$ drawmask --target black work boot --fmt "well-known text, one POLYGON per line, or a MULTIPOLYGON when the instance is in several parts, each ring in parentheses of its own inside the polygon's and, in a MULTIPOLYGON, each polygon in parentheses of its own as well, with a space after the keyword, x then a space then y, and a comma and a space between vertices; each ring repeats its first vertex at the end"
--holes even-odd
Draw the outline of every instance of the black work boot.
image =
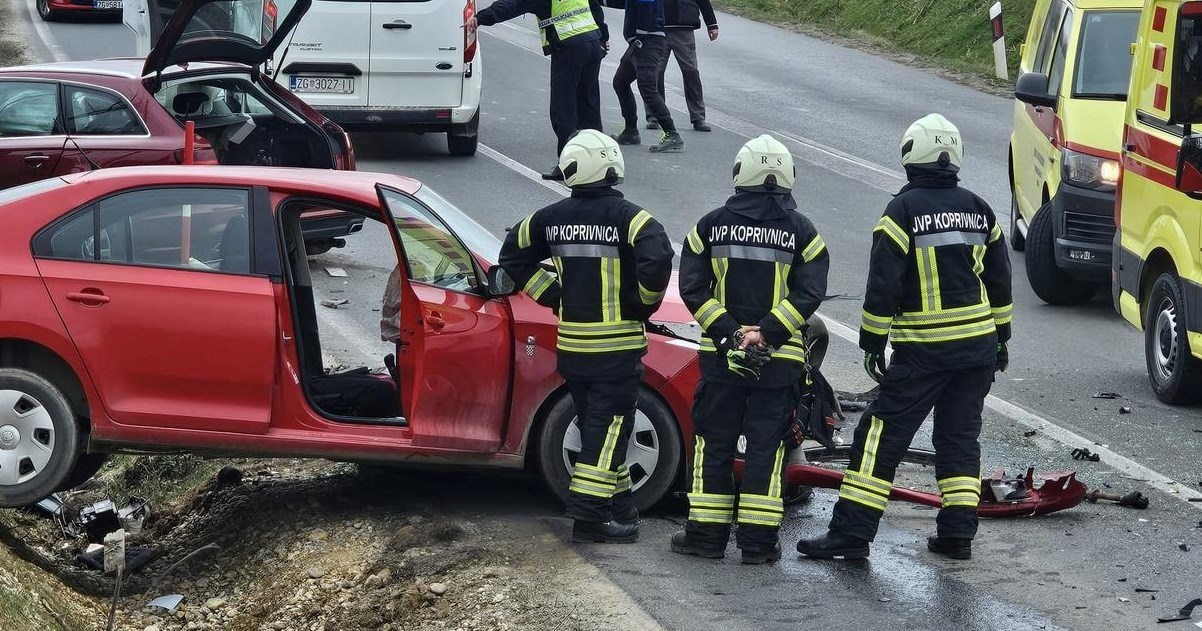
POLYGON ((541 174, 542 179, 546 180, 557 181, 564 181, 564 176, 561 170, 557 164, 553 169, 546 173, 541 174))
POLYGON ((952 559, 961 560, 966 560, 971 559, 972 554, 971 547, 972 540, 967 538, 958 538, 933 536, 928 538, 927 543, 928 550, 933 553, 945 556, 952 559))
POLYGON ((869 541, 829 531, 820 537, 800 540, 796 547, 798 552, 809 557, 828 559, 836 558, 851 559, 866 559, 869 555, 869 541))
POLYGON ((639 530, 637 523, 627 524, 614 521, 600 523, 575 520, 573 526, 572 541, 578 543, 637 543, 639 530))
POLYGON ((624 127, 620 133, 612 136, 619 145, 637 145, 641 144, 641 139, 637 129, 629 127, 624 127))
POLYGON ((656 153, 679 152, 683 151, 684 147, 684 142, 681 136, 676 132, 665 132, 662 136, 659 144, 650 146, 650 151, 656 153))
POLYGON ((725 549, 712 548, 696 545, 690 542, 686 532, 682 530, 675 533, 671 539, 671 550, 676 553, 686 555, 690 555, 713 559, 725 558, 725 549))
POLYGON ((711 132, 712 130, 711 126, 706 123, 703 119, 692 122, 693 130, 700 132, 711 132))
POLYGON ((745 549, 742 550, 742 563, 751 565, 760 564, 773 564, 781 558, 781 548, 778 542, 773 548, 767 549, 757 549, 759 550, 745 549))
POLYGON ((649 130, 659 130, 660 126, 657 120, 654 118, 648 117, 645 127, 649 130))

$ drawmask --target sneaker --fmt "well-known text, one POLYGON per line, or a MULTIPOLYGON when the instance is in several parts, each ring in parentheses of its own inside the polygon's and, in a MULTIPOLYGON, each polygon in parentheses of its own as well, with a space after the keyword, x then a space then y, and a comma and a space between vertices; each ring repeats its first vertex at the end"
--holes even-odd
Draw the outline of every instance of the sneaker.
POLYGON ((557 181, 564 181, 564 176, 561 170, 557 165, 553 169, 548 172, 541 174, 542 179, 546 180, 557 181))
POLYGON ((955 538, 934 536, 928 538, 928 550, 933 553, 945 556, 952 559, 961 560, 966 560, 971 559, 972 554, 971 549, 971 539, 963 538, 955 538))
POLYGON ((684 141, 678 133, 672 132, 670 133, 664 133, 659 144, 650 147, 650 151, 656 153, 679 152, 683 151, 684 147, 684 141))
POLYGON ((637 129, 629 128, 624 128, 619 134, 610 136, 620 145, 637 145, 641 144, 641 139, 637 129))
POLYGON ((773 548, 766 550, 760 550, 742 549, 742 564, 756 565, 759 564, 773 564, 781 558, 781 547, 777 543, 773 548))
POLYGON ((660 126, 657 120, 653 118, 648 118, 646 124, 646 129, 651 130, 659 130, 660 126))
POLYGON ((826 559, 840 558, 847 559, 866 559, 869 555, 869 542, 864 540, 829 531, 820 537, 800 540, 796 546, 797 552, 810 557, 826 559))
POLYGON ((712 128, 703 120, 699 120, 697 121, 693 121, 692 124, 694 130, 700 132, 711 132, 712 128))
POLYGON ((724 558, 725 554, 725 549, 710 548, 694 545, 689 542, 686 531, 678 531, 671 537, 671 551, 678 554, 698 556, 703 558, 716 559, 724 558))
POLYGON ((601 523, 576 520, 573 525, 572 541, 578 543, 637 543, 639 530, 637 524, 625 524, 614 521, 601 523))

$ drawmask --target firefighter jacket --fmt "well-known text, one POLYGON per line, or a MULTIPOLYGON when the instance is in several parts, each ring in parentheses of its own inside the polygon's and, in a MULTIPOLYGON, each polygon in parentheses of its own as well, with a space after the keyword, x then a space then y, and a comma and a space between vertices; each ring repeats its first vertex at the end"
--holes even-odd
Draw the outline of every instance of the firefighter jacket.
POLYGON ((802 332, 806 321, 816 310, 825 296, 829 263, 828 249, 810 220, 796 211, 792 195, 738 192, 722 207, 704 216, 686 238, 680 268, 680 294, 704 332, 701 342, 701 366, 705 379, 741 382, 745 380, 726 369, 723 342, 743 326, 758 325, 766 343, 776 350, 759 383, 767 387, 796 382, 806 358, 802 332))
POLYGON ((996 361, 996 343, 1009 340, 1012 315, 1011 272, 1005 241, 992 209, 976 195, 958 186, 954 172, 908 167, 911 182, 890 202, 874 230, 869 273, 860 332, 860 346, 865 352, 883 353, 887 339, 893 343, 896 358, 914 361, 935 369, 988 365, 996 361))
POLYGON ((606 42, 609 38, 602 4, 597 0, 497 0, 487 7, 478 11, 475 15, 480 26, 491 26, 530 12, 537 17, 542 38, 543 54, 548 55, 567 46, 581 45, 597 41, 606 42))
POLYGON ((627 377, 634 371, 641 371, 641 357, 647 350, 644 322, 659 308, 671 277, 673 248, 662 226, 648 212, 625 200, 619 191, 609 187, 594 189, 573 189, 572 196, 533 213, 510 231, 501 250, 500 263, 520 287, 536 301, 557 311, 559 318, 557 345, 560 373, 566 378, 605 380, 627 377), (550 257, 558 275, 552 275, 539 264, 550 257))

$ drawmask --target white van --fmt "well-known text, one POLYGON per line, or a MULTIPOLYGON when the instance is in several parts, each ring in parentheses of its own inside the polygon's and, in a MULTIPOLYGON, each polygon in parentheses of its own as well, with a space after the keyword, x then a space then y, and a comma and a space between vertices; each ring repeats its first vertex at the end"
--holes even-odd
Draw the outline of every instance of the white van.
POLYGON ((286 49, 274 60, 279 70, 278 80, 321 113, 349 131, 447 132, 449 153, 462 157, 476 153, 482 80, 480 54, 475 31, 464 26, 475 13, 476 0, 315 0, 293 33, 286 49))

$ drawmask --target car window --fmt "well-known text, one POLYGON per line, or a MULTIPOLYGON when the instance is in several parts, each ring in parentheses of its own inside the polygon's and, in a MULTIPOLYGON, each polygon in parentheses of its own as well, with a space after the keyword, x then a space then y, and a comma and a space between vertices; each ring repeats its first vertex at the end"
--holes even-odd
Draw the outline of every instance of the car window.
POLYGON ((469 252, 440 220, 416 200, 387 189, 385 196, 400 235, 409 271, 409 276, 412 281, 460 291, 467 291, 478 286, 478 280, 472 258, 469 252))
POLYGON ((285 115, 266 103, 259 91, 249 80, 230 77, 219 77, 173 84, 165 86, 155 95, 156 100, 179 121, 193 120, 198 129, 222 126, 243 121, 246 115, 285 115))
POLYGON ((1064 12, 1064 5, 1054 0, 1050 5, 1048 14, 1044 22, 1043 29, 1040 36, 1035 58, 1031 71, 1038 73, 1046 73, 1048 61, 1055 36, 1061 24, 1060 19, 1064 12))
POLYGON ((196 37, 206 37, 214 35, 244 41, 249 44, 262 45, 267 43, 275 33, 278 23, 284 19, 296 5, 295 0, 213 0, 198 9, 185 27, 181 42, 196 37))
POLYGON ((245 189, 148 189, 124 193, 105 199, 57 224, 36 239, 35 255, 57 258, 171 267, 242 274, 250 273, 249 193, 245 189))
POLYGON ((112 93, 99 90, 68 85, 65 90, 67 106, 67 133, 82 135, 143 135, 147 133, 137 116, 130 109, 122 98, 112 93))
POLYGON ((1073 15, 1071 11, 1067 11, 1065 14, 1049 69, 1048 93, 1057 96, 1059 95, 1063 78, 1068 49, 1069 40, 1071 36, 1072 29, 1073 15))
POLYGON ((1092 11, 1087 13, 1082 26, 1081 41, 1079 46, 1073 91, 1073 96, 1089 98, 1125 99, 1128 91, 1132 62, 1130 46, 1135 40, 1140 14, 1136 11, 1092 11))
POLYGON ((0 81, 0 137, 46 136, 61 133, 58 108, 58 84, 51 82, 34 82, 0 81))

